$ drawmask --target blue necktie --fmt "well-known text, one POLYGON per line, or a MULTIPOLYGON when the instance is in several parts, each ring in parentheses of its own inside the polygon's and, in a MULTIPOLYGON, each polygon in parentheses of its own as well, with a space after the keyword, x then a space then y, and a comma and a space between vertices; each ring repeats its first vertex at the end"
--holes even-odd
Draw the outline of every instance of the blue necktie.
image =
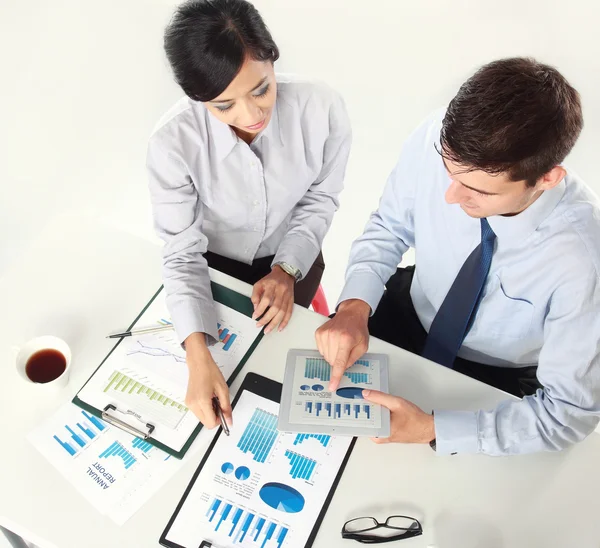
POLYGON ((486 218, 481 218, 481 242, 469 256, 461 268, 433 321, 426 340, 422 356, 447 367, 452 367, 457 354, 473 322, 491 263, 494 245, 495 235, 486 218))

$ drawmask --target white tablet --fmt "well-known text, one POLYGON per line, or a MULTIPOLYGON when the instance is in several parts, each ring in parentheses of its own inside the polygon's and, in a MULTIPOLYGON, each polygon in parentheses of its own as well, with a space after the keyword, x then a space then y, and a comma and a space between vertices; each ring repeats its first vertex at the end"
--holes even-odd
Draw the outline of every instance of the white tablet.
POLYGON ((278 430, 283 431, 319 433, 346 436, 390 437, 390 414, 388 409, 366 401, 362 396, 363 388, 389 392, 388 358, 384 354, 366 354, 346 371, 337 390, 333 392, 328 391, 328 386, 331 375, 331 367, 316 350, 289 350, 287 360, 280 409, 278 419, 278 430))

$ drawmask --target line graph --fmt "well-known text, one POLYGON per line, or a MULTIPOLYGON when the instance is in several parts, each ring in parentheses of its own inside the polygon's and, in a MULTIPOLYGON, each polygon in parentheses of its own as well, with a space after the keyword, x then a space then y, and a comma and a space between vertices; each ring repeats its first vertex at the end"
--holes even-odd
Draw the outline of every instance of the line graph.
POLYGON ((142 341, 138 340, 135 347, 127 352, 127 355, 130 356, 136 354, 144 354, 149 356, 158 357, 171 357, 175 361, 179 363, 185 363, 185 356, 178 355, 172 352, 165 348, 152 346, 146 344, 142 341))

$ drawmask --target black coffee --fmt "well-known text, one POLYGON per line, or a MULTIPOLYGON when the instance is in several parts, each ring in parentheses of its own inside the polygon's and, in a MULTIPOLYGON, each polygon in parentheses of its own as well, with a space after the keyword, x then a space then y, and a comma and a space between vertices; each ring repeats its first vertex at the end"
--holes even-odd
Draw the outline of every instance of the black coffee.
POLYGON ((45 349, 37 352, 32 355, 27 362, 26 367, 26 373, 29 379, 35 383, 47 383, 55 380, 66 370, 66 359, 62 353, 54 349, 45 349))

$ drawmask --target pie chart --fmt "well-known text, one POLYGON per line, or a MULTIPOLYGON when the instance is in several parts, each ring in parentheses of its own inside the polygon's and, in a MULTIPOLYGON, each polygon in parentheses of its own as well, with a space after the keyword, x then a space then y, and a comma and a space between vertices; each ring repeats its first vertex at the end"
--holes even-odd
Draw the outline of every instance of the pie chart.
POLYGON ((248 467, 244 466, 239 466, 235 471, 235 477, 239 480, 243 481, 248 479, 250 476, 250 471, 248 467))
POLYGON ((229 473, 233 472, 234 468, 233 464, 228 462, 226 462, 222 464, 221 469, 222 473, 227 474, 231 474, 229 473))
POLYGON ((363 389, 356 387, 343 387, 345 388, 340 388, 336 391, 336 395, 346 398, 353 399, 363 399, 362 393, 363 389))
POLYGON ((260 497, 263 502, 272 508, 287 513, 298 513, 304 508, 305 500, 301 493, 289 486, 284 484, 272 482, 262 486, 259 492, 260 497))

